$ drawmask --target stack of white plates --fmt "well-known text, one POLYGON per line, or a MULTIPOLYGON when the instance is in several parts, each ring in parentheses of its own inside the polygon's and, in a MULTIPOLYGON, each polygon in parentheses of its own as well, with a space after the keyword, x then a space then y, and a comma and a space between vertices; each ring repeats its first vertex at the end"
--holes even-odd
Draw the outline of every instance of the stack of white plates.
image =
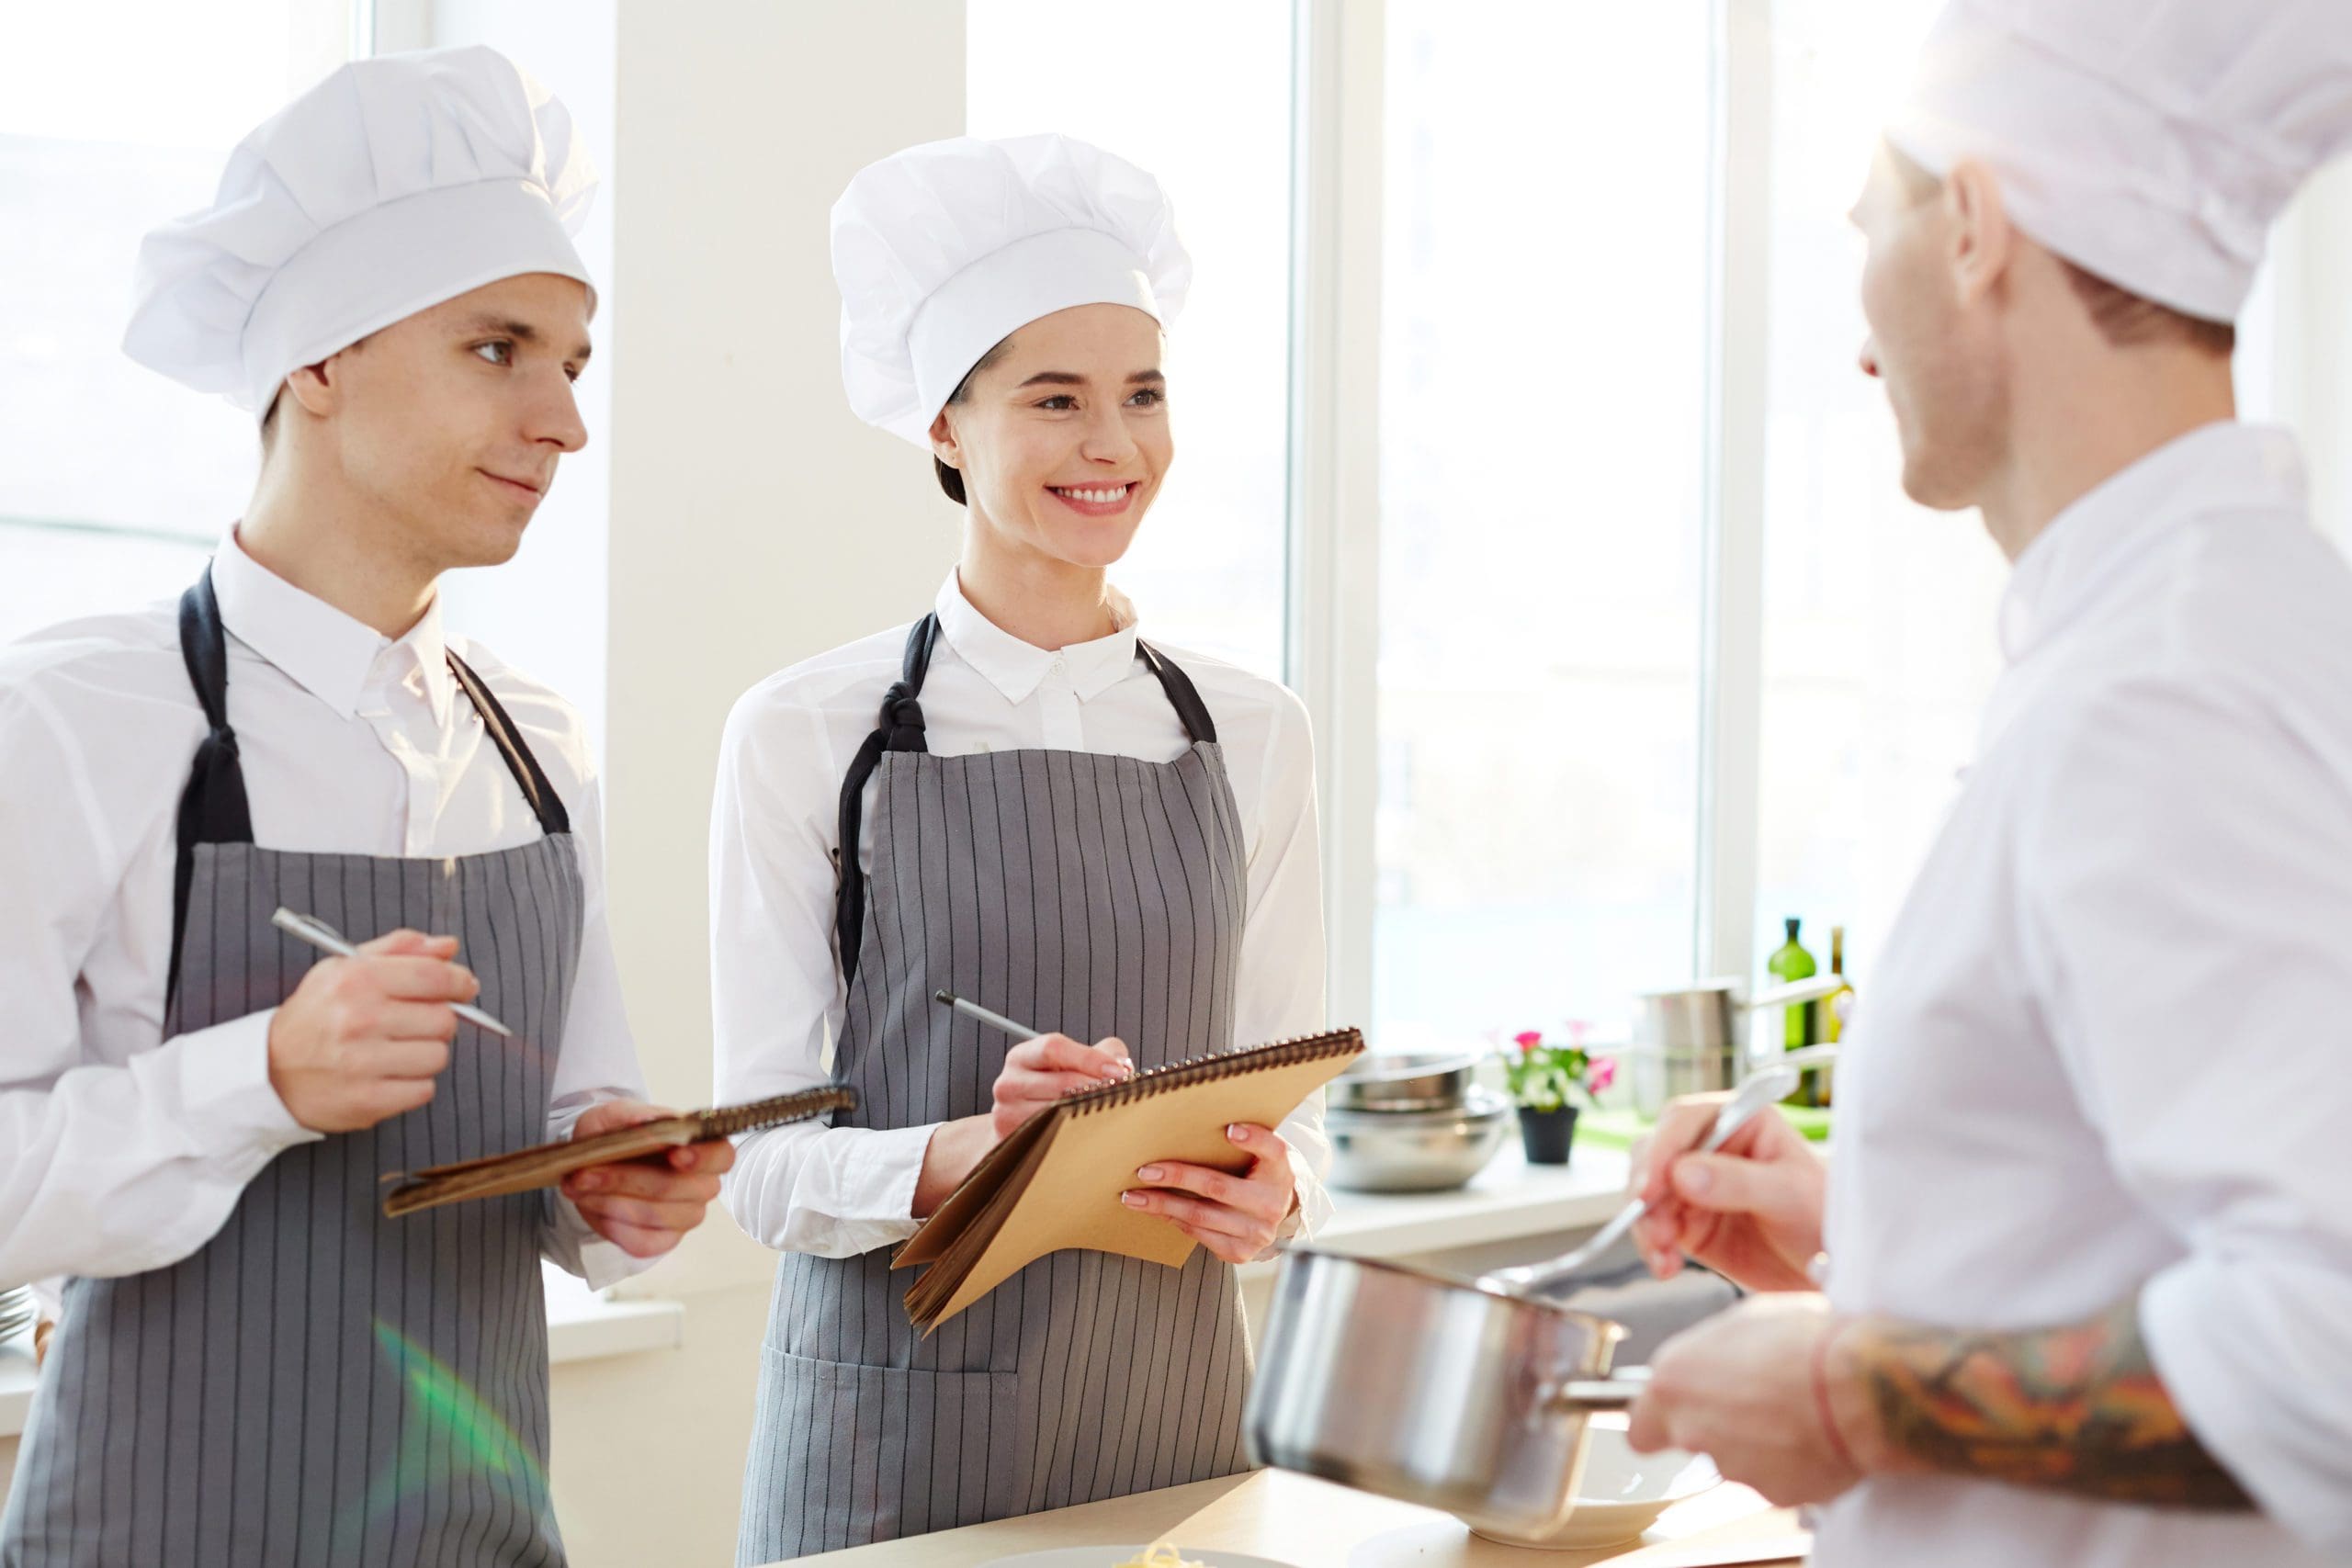
POLYGON ((0 1290, 0 1341, 5 1341, 28 1329, 33 1322, 36 1314, 35 1302, 28 1287, 18 1287, 8 1290, 0 1290))

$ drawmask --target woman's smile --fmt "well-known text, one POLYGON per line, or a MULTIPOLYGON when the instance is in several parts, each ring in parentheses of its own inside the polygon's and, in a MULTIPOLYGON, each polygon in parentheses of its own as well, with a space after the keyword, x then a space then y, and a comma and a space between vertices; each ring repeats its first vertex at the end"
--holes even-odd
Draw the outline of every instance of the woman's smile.
POLYGON ((1101 518, 1117 515, 1128 509, 1141 486, 1140 481, 1126 481, 1119 484, 1080 486, 1046 486, 1047 491, 1068 507, 1084 516, 1101 518))

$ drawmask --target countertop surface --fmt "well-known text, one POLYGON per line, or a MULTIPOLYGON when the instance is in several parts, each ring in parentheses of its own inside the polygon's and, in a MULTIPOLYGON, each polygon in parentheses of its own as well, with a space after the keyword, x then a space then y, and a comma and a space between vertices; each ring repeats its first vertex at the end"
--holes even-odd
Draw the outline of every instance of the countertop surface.
MULTIPOLYGON (((1454 1190, 1417 1193, 1372 1193, 1332 1189, 1335 1213, 1312 1242, 1319 1249, 1368 1258, 1388 1258, 1526 1237, 1553 1235, 1596 1226, 1611 1217, 1623 1202, 1631 1163, 1624 1150, 1577 1146, 1570 1164, 1559 1167, 1529 1165, 1513 1141, 1468 1185, 1454 1190)), ((1249 1269, 1272 1271, 1272 1263, 1249 1265, 1249 1269)))
MULTIPOLYGON (((1789 1562, 1801 1556, 1805 1540, 1792 1510, 1771 1509, 1744 1486, 1722 1485, 1670 1509, 1641 1541, 1591 1551, 1531 1551, 1483 1540, 1451 1516, 1287 1472, 1263 1472, 796 1560, 798 1563, 858 1568, 975 1568, 1004 1557, 1055 1549, 1100 1545, 1111 1550, 1170 1539, 1187 1551, 1223 1551, 1258 1555, 1295 1568, 1572 1568, 1608 1562, 1617 1568, 1669 1568, 1707 1546, 1770 1541, 1786 1543, 1789 1562)), ((1113 1568, 1120 1557, 1106 1549, 1102 1568, 1113 1568)))

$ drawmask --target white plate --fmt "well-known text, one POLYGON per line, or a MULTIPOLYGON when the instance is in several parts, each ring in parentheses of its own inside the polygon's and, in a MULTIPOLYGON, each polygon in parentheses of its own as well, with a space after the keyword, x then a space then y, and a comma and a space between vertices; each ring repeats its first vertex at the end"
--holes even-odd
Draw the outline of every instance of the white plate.
POLYGON ((1555 1550, 1590 1549, 1634 1541, 1670 1506, 1718 1485, 1722 1478, 1711 1460, 1672 1449, 1645 1455, 1631 1450, 1623 1427, 1595 1424, 1589 1428, 1585 1466, 1573 1512, 1558 1531, 1536 1540, 1475 1529, 1473 1533, 1510 1545, 1555 1550))
MULTIPOLYGON (((1062 1548, 989 1560, 978 1568, 1110 1568, 1141 1559, 1151 1543, 1062 1548)), ((1182 1548, 1182 1554, 1188 1562, 1201 1564, 1204 1568, 1294 1568, 1288 1564, 1253 1555, 1220 1551, 1182 1548)))

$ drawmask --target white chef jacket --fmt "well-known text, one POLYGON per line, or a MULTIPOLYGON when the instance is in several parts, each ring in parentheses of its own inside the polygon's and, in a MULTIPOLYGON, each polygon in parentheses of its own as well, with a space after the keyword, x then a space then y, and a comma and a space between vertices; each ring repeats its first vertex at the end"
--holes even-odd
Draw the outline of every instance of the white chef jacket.
MULTIPOLYGON (((794 1091, 828 1082, 829 1043, 839 1037, 845 1009, 833 941, 839 795, 855 750, 877 724, 883 692, 899 677, 910 626, 898 626, 778 672, 743 695, 727 724, 714 807, 712 875, 717 1098, 724 1104, 794 1091)), ((1324 959, 1311 733, 1302 704, 1281 684, 1202 655, 1160 647, 1193 679, 1216 724, 1246 838, 1248 891, 1234 1015, 1237 1045, 1295 1036, 1322 1029, 1324 959)), ((922 695, 927 749, 940 756, 1041 747, 1170 761, 1191 744, 1163 687, 1138 656, 1132 608, 1114 596, 1114 634, 1055 652, 1034 648, 991 624, 967 602, 952 572, 934 602, 942 626, 922 695)), ((859 1255, 912 1235, 914 1190, 933 1126, 861 1130, 803 1122, 744 1136, 721 1197, 747 1233, 775 1248, 834 1257, 859 1255)), ((1318 1091, 1276 1129, 1290 1147, 1300 1202, 1283 1235, 1312 1235, 1331 1209, 1322 1183, 1330 1157, 1318 1091)), ((870 872, 876 781, 868 783, 859 864, 870 872)))
POLYGON ((2007 667, 1992 697, 1977 757, 1869 981, 1839 1074, 1838 1151, 1828 1199, 1829 1293, 1838 1308, 1966 1328, 2028 1329, 2081 1321, 2137 1292, 2154 1365, 2199 1439, 2262 1506, 2258 1515, 2156 1510, 1949 1476, 1871 1480, 1825 1512, 1814 1561, 1824 1567, 2300 1568, 2352 1562, 2352 571, 2311 525, 2296 445, 2286 434, 2222 423, 2194 431, 2120 474, 2061 514, 2020 556, 2000 615, 2007 667))
MULTIPOLYGON (((162 1033, 174 907, 176 808, 207 726, 182 657, 175 601, 55 626, 0 649, 0 1284, 56 1275, 121 1276, 160 1269, 190 1256, 219 1231, 246 1185, 282 1149, 319 1137, 293 1120, 268 1081, 266 1037, 275 1008, 166 1040, 162 1033)), ((528 843, 542 830, 481 719, 448 671, 438 602, 396 641, 275 576, 242 550, 232 533, 213 558, 213 581, 228 638, 230 700, 257 841, 276 850, 406 857, 472 854, 528 843)), ((586 899, 582 954, 552 1089, 549 1136, 560 1138, 595 1100, 643 1094, 605 922, 599 807, 582 722, 568 704, 469 641, 450 641, 507 708, 568 810, 581 854, 586 899)), ((591 1232, 571 1203, 561 1201, 547 1255, 599 1287, 646 1266, 591 1232)))

